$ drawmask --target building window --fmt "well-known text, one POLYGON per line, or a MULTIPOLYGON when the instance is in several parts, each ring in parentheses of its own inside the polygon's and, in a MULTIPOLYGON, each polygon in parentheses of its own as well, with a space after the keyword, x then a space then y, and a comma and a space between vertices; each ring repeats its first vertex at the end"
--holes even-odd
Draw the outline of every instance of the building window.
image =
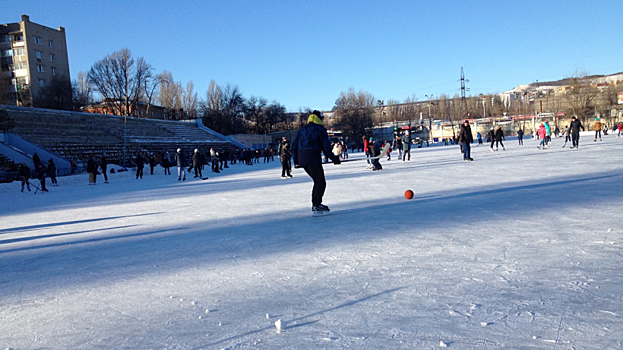
POLYGON ((49 40, 49 48, 53 48, 53 40, 49 40))
POLYGON ((10 42, 11 38, 9 34, 0 34, 0 42, 10 42))
POLYGON ((0 56, 3 57, 9 57, 13 56, 14 52, 12 49, 7 49, 9 50, 2 50, 0 53, 1 54, 0 56))
POLYGON ((34 36, 33 39, 34 39, 34 43, 40 45, 41 45, 41 38, 37 36, 34 36))
POLYGON ((26 62, 14 62, 14 64, 13 65, 15 70, 23 69, 27 69, 27 65, 26 62))
POLYGON ((24 48, 17 48, 13 49, 13 56, 23 56, 25 53, 24 48))
POLYGON ((23 35, 20 33, 16 34, 13 34, 13 40, 11 41, 15 42, 19 42, 23 41, 23 35))
POLYGON ((50 62, 54 62, 54 54, 50 54, 49 56, 50 60, 50 62))
POLYGON ((42 59, 42 52, 38 51, 35 51, 35 55, 38 61, 41 61, 42 59))
POLYGON ((39 81, 39 85, 40 87, 44 87, 45 85, 45 80, 41 79, 39 81))
POLYGON ((40 65, 37 65, 37 70, 38 72, 43 73, 45 71, 44 66, 40 65))
POLYGON ((56 68, 54 67, 51 68, 52 74, 52 75, 56 75, 57 73, 56 72, 56 68))

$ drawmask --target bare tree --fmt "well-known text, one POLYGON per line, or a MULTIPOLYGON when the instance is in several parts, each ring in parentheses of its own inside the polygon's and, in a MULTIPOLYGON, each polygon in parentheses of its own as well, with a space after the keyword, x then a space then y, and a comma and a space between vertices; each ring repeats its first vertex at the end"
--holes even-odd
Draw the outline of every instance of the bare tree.
POLYGON ((357 94, 351 86, 348 91, 339 93, 341 94, 335 103, 334 111, 341 129, 347 137, 360 142, 359 138, 367 133, 373 127, 372 117, 375 112, 375 99, 373 95, 369 93, 361 91, 357 92, 357 94))
POLYGON ((586 78, 587 74, 582 72, 576 72, 575 76, 569 78, 569 89, 565 91, 564 98, 569 104, 569 108, 572 114, 582 119, 582 121, 586 124, 588 117, 594 113, 592 104, 598 93, 598 89, 586 78))
POLYGON ((197 93, 194 92, 194 85, 192 81, 187 83, 186 90, 182 92, 182 107, 186 114, 189 118, 194 119, 197 117, 198 102, 198 98, 197 93))
POLYGON ((244 99, 238 85, 232 85, 228 83, 222 91, 223 105, 223 115, 225 118, 226 133, 237 133, 246 131, 246 124, 241 124, 239 120, 240 114, 244 112, 243 106, 244 104, 244 99))
POLYGON ((256 134, 262 134, 266 133, 266 117, 265 110, 268 105, 268 101, 264 98, 252 96, 245 101, 243 108, 246 118, 250 120, 254 126, 254 130, 256 134))
POLYGON ((34 106, 36 107, 61 110, 72 110, 72 89, 71 82, 65 77, 55 77, 48 83, 39 89, 38 96, 33 101, 34 106))
POLYGON ((79 108, 87 105, 93 102, 93 85, 90 80, 87 72, 80 71, 76 81, 74 81, 73 96, 74 107, 79 108))
POLYGON ((0 75, 0 104, 15 104, 15 99, 11 97, 11 96, 9 92, 12 86, 11 78, 9 75, 1 74, 0 75))
POLYGON ((146 83, 144 97, 146 104, 146 111, 145 109, 146 116, 150 116, 150 110, 152 105, 156 99, 158 87, 162 84, 163 76, 162 78, 163 73, 162 73, 149 80, 146 83))
POLYGON ((140 97, 144 94, 147 80, 151 79, 153 68, 142 58, 134 59, 129 49, 124 48, 107 56, 103 59, 96 62, 89 71, 88 77, 97 92, 99 92, 108 108, 115 114, 120 115, 127 115, 136 114, 137 109, 136 106, 140 97))
POLYGON ((277 131, 276 126, 283 123, 287 123, 287 112, 286 107, 282 105, 275 101, 274 101, 265 108, 266 122, 266 126, 267 132, 272 132, 277 131))
POLYGON ((223 108, 223 100, 222 91, 219 85, 213 80, 211 80, 207 91, 205 100, 200 103, 199 109, 204 125, 217 131, 221 131, 221 119, 223 108))
POLYGON ((160 85, 159 104, 167 110, 167 119, 177 119, 177 113, 182 107, 181 96, 183 91, 179 82, 176 83, 173 78, 172 73, 167 71, 163 71, 160 76, 160 85))

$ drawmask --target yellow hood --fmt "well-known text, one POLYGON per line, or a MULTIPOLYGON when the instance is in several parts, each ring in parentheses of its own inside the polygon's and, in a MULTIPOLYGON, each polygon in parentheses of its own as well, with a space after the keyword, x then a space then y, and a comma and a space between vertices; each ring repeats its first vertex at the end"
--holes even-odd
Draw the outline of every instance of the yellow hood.
POLYGON ((308 118, 308 123, 314 123, 319 125, 323 125, 323 123, 322 119, 315 114, 310 114, 308 118))

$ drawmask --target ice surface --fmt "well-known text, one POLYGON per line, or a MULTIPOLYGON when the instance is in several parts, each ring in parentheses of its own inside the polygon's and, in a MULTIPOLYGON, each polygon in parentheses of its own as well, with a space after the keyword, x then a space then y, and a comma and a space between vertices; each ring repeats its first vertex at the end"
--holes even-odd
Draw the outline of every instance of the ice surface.
POLYGON ((323 202, 331 207, 332 216, 312 218, 310 198, 311 181, 301 169, 295 169, 293 179, 281 180, 279 162, 249 166, 234 165, 217 175, 204 170, 211 179, 178 182, 176 174, 165 177, 160 169, 138 181, 132 173, 110 174, 110 184, 89 185, 86 175, 59 178, 59 185, 45 194, 20 193, 18 183, 0 184, 0 349, 436 349, 443 346, 453 349, 623 349, 623 264, 621 202, 623 140, 610 135, 595 143, 586 132, 579 150, 562 149, 563 139, 555 139, 552 148, 538 151, 536 141, 526 139, 524 147, 509 138, 505 151, 490 152, 487 146, 473 146, 473 162, 465 163, 457 146, 438 146, 413 150, 411 164, 382 160, 383 171, 371 172, 363 160, 325 166, 328 188, 323 202), (416 192, 413 201, 403 198, 407 188, 416 192), (276 332, 276 320, 282 320, 282 332, 276 332))

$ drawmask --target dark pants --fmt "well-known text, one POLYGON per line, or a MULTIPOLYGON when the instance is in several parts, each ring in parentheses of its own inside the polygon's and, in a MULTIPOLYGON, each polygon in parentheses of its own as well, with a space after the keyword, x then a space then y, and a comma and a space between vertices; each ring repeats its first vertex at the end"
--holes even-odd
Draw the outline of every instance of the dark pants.
POLYGON ((102 168, 101 166, 102 174, 104 175, 104 179, 106 183, 108 181, 107 174, 107 166, 103 166, 102 168))
POLYGON ((304 167, 305 172, 311 177, 314 183, 312 191, 312 205, 316 206, 322 204, 322 200, 326 187, 326 182, 323 167, 321 163, 313 163, 304 167))
POLYGON ((571 136, 572 142, 572 147, 579 147, 579 132, 576 132, 574 131, 571 136))
POLYGON ((281 161, 282 167, 282 173, 281 175, 282 177, 288 175, 286 176, 291 176, 291 169, 290 160, 288 159, 281 161))
POLYGON ((377 170, 382 170, 382 167, 378 158, 374 159, 372 159, 372 164, 374 169, 377 170))
POLYGON ((144 177, 143 176, 143 172, 144 168, 142 167, 138 167, 137 170, 136 175, 136 179, 144 177))
POLYGON ((518 139, 519 145, 523 145, 523 136, 518 136, 518 139))
POLYGON ((464 160, 469 160, 471 156, 471 145, 468 143, 463 143, 462 146, 463 156, 464 160))
POLYGON ((404 163, 405 160, 410 161, 410 149, 406 149, 408 150, 403 150, 403 152, 402 159, 404 163))

